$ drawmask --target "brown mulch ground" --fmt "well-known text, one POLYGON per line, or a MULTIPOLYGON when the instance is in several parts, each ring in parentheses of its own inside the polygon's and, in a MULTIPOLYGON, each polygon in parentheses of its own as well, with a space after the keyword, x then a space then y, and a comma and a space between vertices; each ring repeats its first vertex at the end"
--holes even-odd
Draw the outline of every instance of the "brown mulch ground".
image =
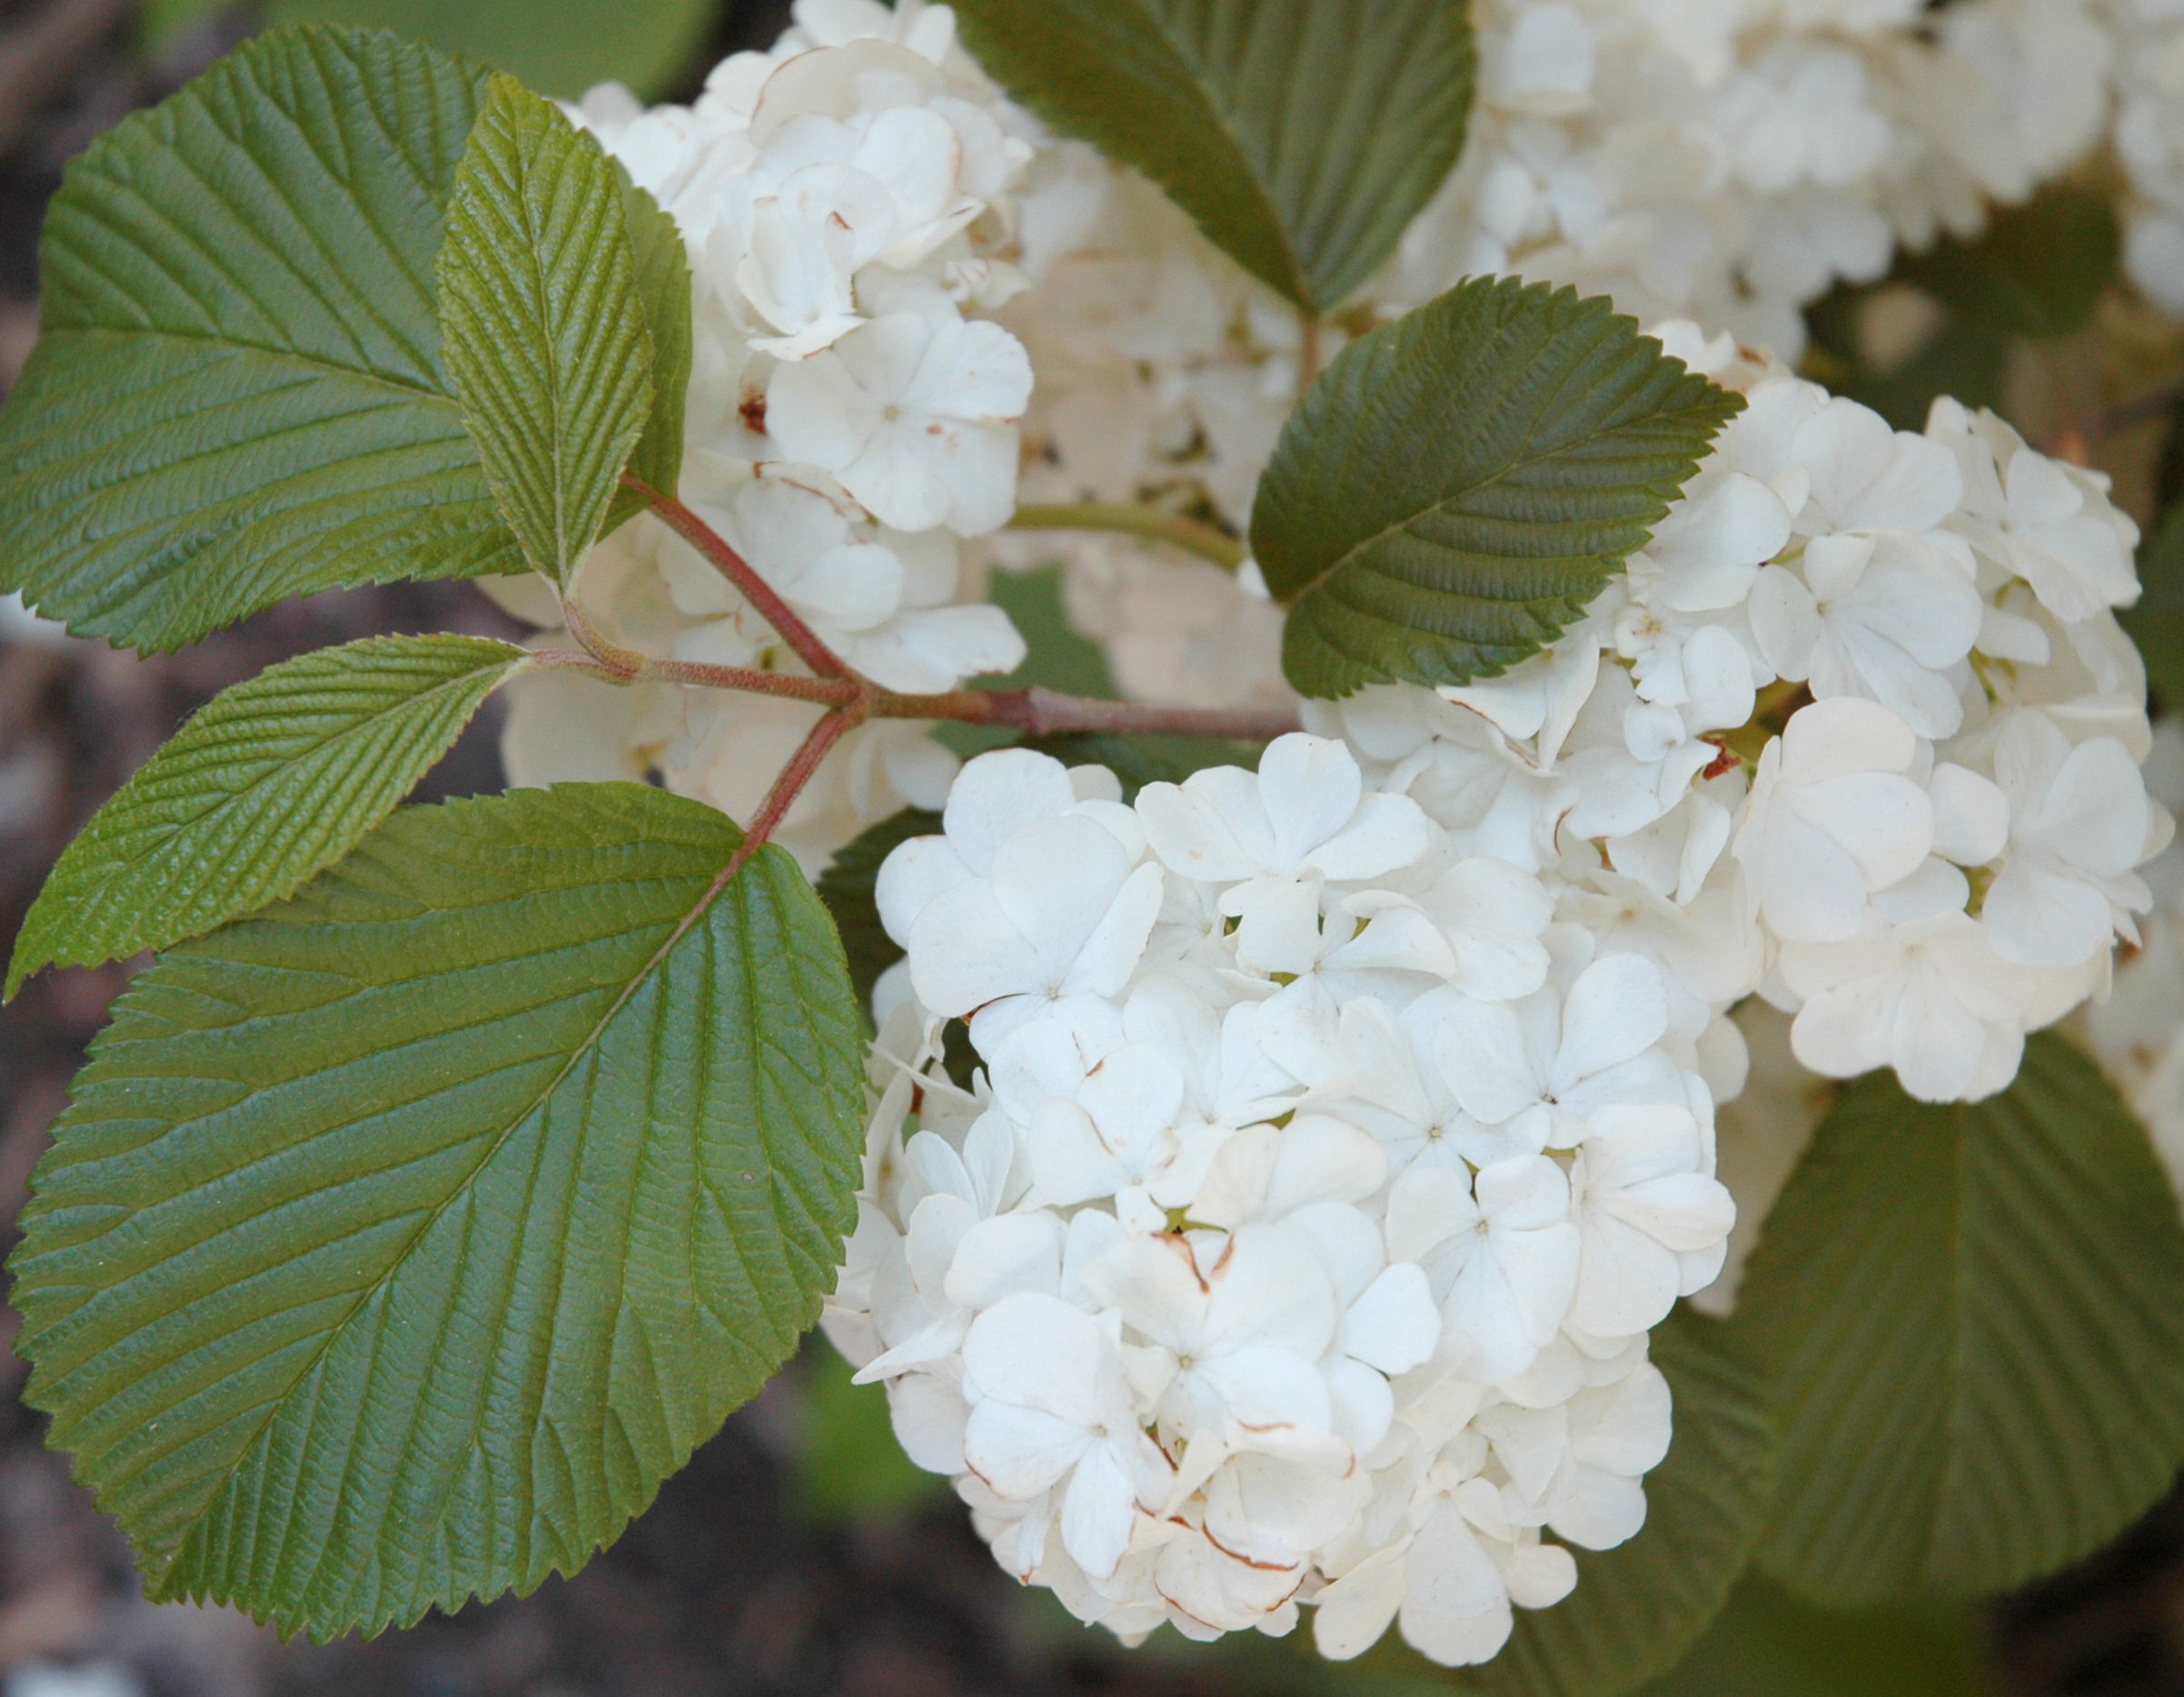
MULTIPOLYGON (((728 1424, 622 1540, 574 1579, 372 1642, 285 1645, 232 1613, 145 1604, 121 1540, 41 1443, 42 1421, 15 1402, 23 1367, 0 1351, 0 1678, 12 1697, 34 1663, 110 1668, 113 1697, 668 1697, 821 1692, 886 1697, 1265 1692, 1266 1673, 1175 1645, 1127 1655, 1003 1581, 952 1506, 832 1530, 809 1524, 791 1489, 803 1397, 794 1371, 728 1424)), ((182 654, 146 661, 100 645, 0 642, 0 938, 11 938, 52 860, 89 814, 198 704, 278 659, 375 631, 440 630, 509 634, 505 619, 469 586, 434 584, 325 596, 274 610, 182 654)), ((2184 1497, 2180 1495, 2099 1559, 1994 1611, 1995 1637, 2015 1688, 2029 1697, 2130 1697, 2184 1690, 2184 1497)), ((35 332, 35 231, 62 165, 95 132, 190 74, 223 45, 216 25, 147 72, 112 37, 69 65, 0 158, 0 384, 13 377, 35 332)), ((0 1249, 13 1244, 12 1222, 66 1085, 128 968, 43 975, 0 1017, 0 1249)), ((423 800, 498 789, 497 717, 491 706, 420 793, 423 800)), ((744 4, 724 27, 722 46, 770 38, 785 5, 744 4)), ((0 36, 38 5, 0 0, 0 36)), ((15 1315, 0 1308, 0 1344, 14 1337, 15 1315)))

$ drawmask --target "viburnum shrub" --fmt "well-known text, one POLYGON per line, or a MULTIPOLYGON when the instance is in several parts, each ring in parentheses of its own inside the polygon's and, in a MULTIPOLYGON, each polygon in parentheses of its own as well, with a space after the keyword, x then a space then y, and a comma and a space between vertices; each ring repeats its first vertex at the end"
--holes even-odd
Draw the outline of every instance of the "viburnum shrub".
MULTIPOLYGON (((135 1547, 152 1596, 214 1599, 317 1637, 394 1624, 581 1567, 820 1321, 922 1467, 950 1476, 1000 1566, 1123 1637, 1309 1630, 1339 1660, 1388 1632, 1500 1691, 1615 1692, 1673 1664, 1750 1565, 1828 1604, 1993 1593, 2074 1561, 2158 1499, 2184 1459, 2184 1227, 2146 1129, 2058 1022, 2107 990, 2173 826, 2147 789, 2146 670, 2112 611, 2136 600, 2135 529, 2097 475, 2038 452, 1985 407, 1942 399, 1910 431, 1728 335, 1496 271, 1555 272, 1510 199, 1596 73, 1576 7, 1540 5, 1475 45, 1459 0, 975 0, 949 8, 808 0, 779 48, 727 60, 694 105, 645 111, 611 87, 563 109, 477 65, 381 34, 300 26, 261 35, 74 163, 46 225, 43 335, 0 423, 5 584, 74 632, 161 652, 294 594, 399 578, 472 578, 541 630, 531 647, 453 635, 372 638, 276 666, 204 709, 88 824, 28 915, 7 977, 161 951, 118 1003, 39 1168, 13 1267, 34 1403, 135 1547), (1722 1320, 1736 1200, 1715 1174, 1718 1107, 1798 1157, 1722 1320), (511 691, 506 795, 401 807, 490 693, 511 691), (1032 584, 1100 640, 1026 644, 1032 584), (1507 213, 1498 247, 1448 232, 1507 213)), ((1806 120, 1843 90, 1837 24, 1897 66, 1962 46, 1890 6, 1780 20, 1806 120)), ((1708 205, 1766 209, 1795 187, 1748 158, 1708 205)), ((1930 260, 1937 294, 1976 293, 1961 243, 1930 260)))

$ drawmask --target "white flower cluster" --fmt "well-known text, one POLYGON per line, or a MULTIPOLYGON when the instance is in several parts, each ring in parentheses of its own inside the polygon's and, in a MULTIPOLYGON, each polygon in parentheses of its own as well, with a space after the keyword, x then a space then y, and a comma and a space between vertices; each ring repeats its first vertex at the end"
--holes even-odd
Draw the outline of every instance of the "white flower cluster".
MULTIPOLYGON (((1014 509, 1018 433, 1033 380, 1025 350, 1005 329, 968 313, 998 304, 1024 283, 998 253, 1014 240, 1013 187, 1033 150, 1006 126, 1021 124, 954 44, 953 13, 910 0, 799 0, 797 25, 769 54, 740 53, 717 66, 694 106, 646 109, 612 84, 572 111, 678 223, 693 271, 694 342, 680 494, 838 654, 889 689, 928 692, 1020 663, 1023 642, 998 608, 966 602, 960 541, 1005 524, 1014 509)), ((794 700, 647 685, 612 692, 567 674, 518 678, 506 753, 514 782, 636 776, 656 766, 673 788, 747 819, 820 710, 794 700)), ((778 670, 797 665, 772 630, 714 568, 648 513, 598 547, 584 567, 585 603, 630 646, 680 659, 778 670)), ((853 730, 799 799, 779 839, 814 866, 863 827, 909 802, 938 806, 958 762, 916 727, 896 722, 853 730)), ((559 611, 529 583, 500 591, 518 613, 551 629, 559 611)))
MULTIPOLYGON (((1921 0, 1493 0, 1476 9, 1484 65, 1460 164, 1380 272, 1314 339, 1321 364, 1355 332, 1416 307, 1466 276, 1505 272, 1607 296, 1641 321, 1683 317, 1794 361, 1805 342, 1802 309, 1840 279, 1871 282, 1888 272, 1899 243, 1922 249, 1942 232, 1975 234, 1991 201, 2015 202, 2086 154, 2106 134, 2113 44, 2087 0, 1966 0, 1932 12, 1921 0)), ((1295 311, 1226 260, 1157 193, 1074 145, 1044 149, 1025 185, 1021 264, 1037 285, 1002 314, 1031 351, 1040 382, 1026 428, 1037 454, 1026 469, 1026 501, 1137 500, 1208 508, 1244 531, 1258 479, 1298 388, 1304 338, 1295 311)), ((1069 541, 1071 614, 1104 643, 1126 694, 1207 706, 1278 702, 1278 611, 1206 564, 1174 564, 1136 544, 1104 537, 1069 541)), ((998 563, 1033 565, 1064 551, 1059 538, 997 539, 998 563)), ((1929 313, 1895 328, 1914 342, 1933 328, 1929 313)))
POLYGON ((944 832, 897 848, 878 884, 882 919, 909 951, 875 1071, 880 1086, 858 1235, 825 1325, 866 1380, 886 1380, 905 1449, 957 1483, 1000 1563, 1132 1641, 1166 1621, 1192 1637, 1291 1630, 1306 1603, 1326 1655, 1355 1655, 1396 1621, 1414 1645, 1452 1665, 1491 1657, 1512 1631, 1511 1607, 1553 1604, 1576 1579, 1565 1543, 1611 1548, 1643 1523, 1642 1476, 1666 1451, 1670 1396, 1646 1356, 1646 1330, 1718 1269, 1734 1208, 1712 1176, 1712 1097, 1673 1027, 1670 987, 1654 960, 1565 921, 1541 878, 1461 844, 1417 799, 1365 783, 1344 743, 1295 733, 1270 745, 1256 775, 1228 767, 1145 789, 1129 807, 1108 772, 1007 749, 971 761, 948 798, 944 832), (933 1064, 938 1021, 963 1016, 986 1068, 967 1097, 933 1064))
MULTIPOLYGON (((1496 680, 1438 692, 1375 690, 1306 715, 1367 754, 1376 780, 1421 799, 1465 847, 1566 878, 1559 910, 1648 951, 1667 969, 1685 1035, 1742 1052, 1721 1012, 1752 990, 1794 1016, 1794 1053, 1813 1072, 1844 1077, 1888 1065, 1923 1100, 1978 1099, 2012 1078, 2024 1036, 2106 991, 2115 936, 2132 941, 2152 896, 2135 869, 2167 846, 2174 827, 2138 769, 2149 747, 2142 664, 2109 609, 2135 599, 2134 525, 2107 501, 2105 479, 2040 456, 1993 415, 1938 402, 1923 435, 1894 431, 1869 410, 1673 324, 1671 346, 1747 400, 1648 546, 1555 647, 1496 680)), ((1742 1064, 1713 1075, 1719 1096, 1732 1095, 1742 1064)))
POLYGON ((1978 1099, 2013 1077, 2025 1035, 2106 988, 2113 941, 2153 899, 2135 868, 2168 846, 2171 817, 2147 795, 2144 671, 2109 609, 2135 596, 2134 532, 2097 477, 2041 457, 1990 415, 1940 402, 1923 435, 1675 324, 1669 343, 1748 402, 1644 551, 1554 648, 1496 679, 1457 689, 1384 688, 1306 708, 1311 734, 1277 739, 1255 775, 1218 768, 1122 802, 1109 775, 1013 751, 973 761, 950 794, 944 834, 897 848, 878 885, 882 919, 908 954, 878 999, 894 1008, 859 1228, 829 1329, 868 1379, 887 1379, 909 1454, 958 1482, 1001 1562, 1117 1632, 1288 1630, 1305 1602, 1327 1654, 1355 1654, 1398 1617, 1411 1642, 1451 1663, 1490 1656, 1510 1631, 1509 1608, 1556 1602, 1575 1574, 1553 1543, 1604 1548, 1635 1533, 1668 1428, 1664 1384, 1643 1364, 1645 1330, 1720 1270, 1734 1211, 1714 1176, 1714 1105, 1742 1089, 1748 1056, 1730 1006, 1755 991, 1787 1012, 1796 1059, 1836 1077, 1889 1066, 1922 1099, 1978 1099), (934 1070, 939 1021, 962 1016, 987 1071, 968 1098, 934 1070))

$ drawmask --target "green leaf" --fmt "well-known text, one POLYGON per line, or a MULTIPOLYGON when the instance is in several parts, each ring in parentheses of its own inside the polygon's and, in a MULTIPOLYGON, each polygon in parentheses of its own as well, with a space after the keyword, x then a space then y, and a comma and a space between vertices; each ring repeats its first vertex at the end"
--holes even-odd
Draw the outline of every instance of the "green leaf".
POLYGON ((2010 346, 2014 339, 2054 340, 2083 329, 2119 268, 2120 233, 2110 199, 2080 184, 2054 183, 2020 206, 2000 209, 1980 236, 1968 242, 1944 236, 1924 253, 1903 255, 1881 283, 1839 286, 1807 312, 1814 345, 1807 362, 1832 388, 1878 410, 1899 428, 1922 430, 1932 399, 1945 392, 1971 406, 2000 406, 2010 346), (1904 308, 1906 289, 1927 301, 1934 321, 1924 340, 1884 363, 1875 363, 1870 315, 1904 308))
POLYGON ((1756 1576, 1746 1576, 1703 1639, 1673 1672, 1643 1688, 1643 1697, 1998 1697, 2004 1689, 1976 1611, 1962 1603, 1924 1603, 1860 1612, 1822 1611, 1805 1604, 1756 1576))
MULTIPOLYGON (((621 189, 623 218, 632 250, 635 285, 652 351, 650 411, 626 469, 651 490, 671 496, 677 492, 682 461, 686 398, 693 349, 691 280, 686 249, 678 227, 648 192, 633 184, 620 161, 610 160, 621 189)), ((602 528, 610 531, 650 504, 645 497, 627 489, 617 489, 602 528)))
POLYGON ((1645 1481, 1648 1521, 1637 1537, 1610 1552, 1575 1551, 1578 1587, 1565 1602, 1544 1611, 1519 1611, 1510 1644, 1473 1677, 1480 1690, 1514 1697, 1615 1697, 1674 1665, 1722 1609, 1763 1528, 1772 1482, 1773 1434, 1761 1365, 1724 1325, 1684 1306, 1653 1334, 1652 1358, 1670 1382, 1673 1396, 1673 1437, 1668 1457, 1645 1481))
POLYGON ((500 508, 532 566, 567 591, 594 540, 652 407, 650 339, 636 293, 634 258, 623 221, 621 184, 592 135, 577 130, 560 111, 505 74, 495 76, 456 175, 436 270, 448 374, 500 508))
POLYGON ((2172 713, 2184 709, 2184 504, 2172 506, 2138 553, 2137 569, 2143 588, 2139 601, 2117 615, 2145 660, 2149 683, 2161 708, 2172 713))
POLYGON ((89 965, 174 944, 283 898, 347 854, 452 745, 484 698, 527 657, 522 650, 497 640, 444 635, 369 639, 281 664, 222 693, 190 719, 94 816, 55 866, 16 938, 5 990, 10 999, 25 978, 47 964, 89 965))
POLYGON ((2005 1094, 1971 1107, 1921 1107, 1882 1074, 1854 1083, 1821 1126, 1767 1220, 1741 1291, 1736 1325, 1768 1361, 1782 1439, 1776 1508, 1759 1556, 1765 1570, 1813 1601, 1842 1607, 1926 1593, 1973 1596, 2019 1585, 2101 1546, 2165 1494, 2184 1458, 2184 1235, 2175 1196, 2143 1130, 2087 1057, 2051 1033, 2029 1038, 2020 1077, 2005 1094))
POLYGON ((1082 138, 1157 181, 1233 259, 1298 304, 1325 312, 1341 303, 1382 263, 1454 164, 1464 143, 1476 69, 1467 7, 1458 0, 959 0, 955 8, 966 46, 1005 89, 1061 132, 1082 138))
POLYGON ((484 95, 485 72, 424 47, 354 31, 283 30, 255 38, 158 106, 124 120, 73 162, 44 227, 42 335, 0 419, 0 531, 10 539, 0 582, 74 631, 154 651, 173 649, 284 598, 348 584, 523 570, 445 382, 432 271, 457 160, 484 95))
POLYGON ((694 78, 699 55, 726 10, 720 0, 272 0, 267 15, 277 22, 357 25, 430 41, 507 71, 542 94, 575 100, 601 81, 619 80, 648 101, 666 97, 694 78))
POLYGON ((1646 538, 1742 400, 1693 374, 1603 300, 1504 279, 1471 281, 1347 345, 1292 412, 1258 491, 1250 531, 1253 551, 1276 599, 1294 603, 1284 634, 1284 670, 1305 696, 1339 697, 1373 683, 1458 684, 1498 673, 1553 641, 1646 538))
POLYGON ((291 902, 170 952, 121 999, 37 1171, 13 1267, 33 1404, 53 1414, 50 1437, 131 1539, 153 1597, 224 1601, 321 1640, 577 1570, 788 1356, 818 1312, 852 1221, 862 1148, 862 1047, 839 942, 792 860, 770 846, 727 878, 741 833, 704 806, 645 786, 607 783, 404 809, 291 902))

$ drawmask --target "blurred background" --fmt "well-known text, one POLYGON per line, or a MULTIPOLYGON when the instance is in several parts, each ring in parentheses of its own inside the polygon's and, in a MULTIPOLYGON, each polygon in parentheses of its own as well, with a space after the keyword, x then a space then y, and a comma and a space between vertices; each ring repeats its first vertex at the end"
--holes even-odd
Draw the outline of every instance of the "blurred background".
MULTIPOLYGON (((846 1368, 816 1339, 759 1402, 736 1414, 616 1546, 570 1580, 365 1642, 285 1643, 231 1612, 144 1603, 124 1543, 43 1444, 44 1421, 16 1403, 25 1368, 0 1350, 0 1697, 670 1697, 818 1692, 871 1697, 987 1693, 1412 1697, 1465 1689, 1457 1679, 1392 1651, 1339 1669, 1317 1662, 1305 1645, 1256 1639, 1207 1650, 1163 1631, 1135 1652, 1067 1618, 1047 1593, 1020 1590, 994 1566, 944 1483, 913 1470, 893 1442, 880 1390, 850 1387, 846 1368)), ((649 99, 689 98, 708 66, 733 49, 767 45, 789 21, 787 0, 278 0, 256 8, 208 0, 0 0, 0 390, 18 372, 37 332, 36 240, 45 204, 69 157, 133 108, 157 100, 267 20, 355 20, 435 36, 566 97, 615 76, 649 99)), ((1650 1689, 1651 1697, 2102 1697, 2184 1691, 2184 1494, 2083 1568, 1993 1606, 1860 1616, 1819 1614, 1750 1582, 1684 1667, 1650 1689)), ((0 938, 12 938, 48 868, 76 829, 181 721, 220 690, 289 656, 377 631, 521 632, 470 585, 435 583, 341 593, 282 607, 180 654, 149 660, 0 619, 0 938)), ((1842 291, 1815 309, 1813 374, 1915 421, 1936 388, 2008 405, 2033 437, 2093 426, 2095 452, 2143 515, 2177 475, 2170 400, 2131 401, 2177 351, 2141 346, 2127 374, 2111 369, 2130 326, 2090 325, 2096 306, 2028 319, 2019 335, 1941 336, 1878 375, 1860 353, 1907 287, 1951 299, 1965 273, 1947 254, 1871 291, 1842 291)), ((15 1216, 68 1082, 129 968, 43 975, 0 1017, 0 1248, 13 1247, 15 1216)), ((422 800, 500 789, 497 703, 491 703, 420 793, 422 800)), ((2082 250, 2082 233, 2006 221, 1997 227, 2032 255, 2082 250)), ((13 1339, 16 1316, 0 1309, 0 1345, 13 1339)))

